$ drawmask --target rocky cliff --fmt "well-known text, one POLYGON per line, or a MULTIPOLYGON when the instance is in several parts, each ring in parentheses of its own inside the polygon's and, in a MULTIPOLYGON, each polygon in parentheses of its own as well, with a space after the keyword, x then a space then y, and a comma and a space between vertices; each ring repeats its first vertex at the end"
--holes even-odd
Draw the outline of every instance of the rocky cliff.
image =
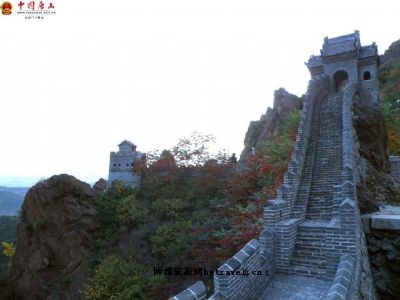
POLYGON ((94 243, 93 234, 99 227, 93 202, 94 193, 89 185, 69 175, 58 175, 37 184, 29 190, 22 206, 20 223, 17 230, 17 247, 13 260, 10 275, 10 284, 13 291, 8 295, 8 299, 82 299, 81 289, 86 276, 83 264, 85 258, 91 256, 91 249, 94 243))
POLYGON ((268 108, 265 114, 262 115, 258 121, 251 121, 246 134, 244 142, 244 148, 240 156, 240 160, 244 161, 252 151, 252 147, 254 147, 256 151, 264 146, 266 140, 272 136, 274 132, 278 131, 284 122, 285 117, 288 113, 301 108, 302 103, 301 98, 287 92, 283 87, 275 91, 274 96, 273 108, 268 108))
MULTIPOLYGON (((360 210, 364 215, 378 211, 382 207, 388 204, 400 205, 400 187, 389 173, 390 168, 389 164, 387 148, 387 136, 384 118, 379 110, 371 108, 355 105, 353 122, 358 136, 360 147, 361 169, 361 180, 357 187, 357 194, 360 210)), ((379 294, 379 299, 396 299, 396 295, 400 294, 400 262, 397 257, 400 257, 400 244, 397 231, 389 230, 369 230, 369 223, 365 228, 366 237, 372 273, 375 285, 379 294)), ((370 222, 368 217, 366 222, 370 222)))
POLYGON ((360 145, 360 151, 362 170, 362 178, 357 190, 361 213, 367 213, 377 211, 380 205, 400 203, 400 190, 398 185, 389 174, 390 168, 387 147, 387 133, 384 118, 379 110, 372 108, 355 105, 354 110, 354 124, 358 137, 360 145))
POLYGON ((383 67, 387 66, 396 65, 400 63, 400 40, 399 40, 392 43, 382 56, 380 56, 381 68, 383 65, 383 67))

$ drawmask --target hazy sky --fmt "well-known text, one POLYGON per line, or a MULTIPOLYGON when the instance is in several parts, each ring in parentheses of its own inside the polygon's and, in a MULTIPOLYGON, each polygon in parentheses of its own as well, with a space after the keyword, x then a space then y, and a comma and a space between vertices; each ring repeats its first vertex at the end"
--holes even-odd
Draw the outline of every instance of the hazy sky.
POLYGON ((311 54, 318 54, 325 36, 332 37, 360 30, 362 45, 376 41, 380 54, 394 41, 400 38, 398 14, 400 10, 399 1, 247 1, 189 0, 99 1, 53 0, 57 13, 42 20, 28 20, 16 14, 18 1, 11 1, 14 5, 14 13, 9 16, 0 15, 0 24, 2 29, 0 77, 0 184, 10 184, 10 178, 45 177, 60 173, 68 173, 89 182, 108 175, 109 152, 117 149, 117 145, 124 139, 132 140, 142 152, 154 149, 170 148, 181 138, 195 130, 216 135, 218 147, 240 154, 249 121, 258 119, 272 103, 274 90, 284 86, 289 92, 299 95, 305 93, 309 75, 304 63, 311 54))

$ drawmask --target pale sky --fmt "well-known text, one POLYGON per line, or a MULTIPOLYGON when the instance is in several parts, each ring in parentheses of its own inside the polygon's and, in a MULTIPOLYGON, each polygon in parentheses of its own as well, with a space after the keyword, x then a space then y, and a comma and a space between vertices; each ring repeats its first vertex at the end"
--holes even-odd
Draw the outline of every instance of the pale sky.
POLYGON ((282 87, 299 96, 306 91, 309 74, 304 64, 311 54, 318 54, 325 36, 333 37, 360 30, 362 45, 375 41, 381 54, 394 41, 400 38, 398 15, 400 8, 399 1, 273 1, 163 0, 99 1, 53 0, 57 13, 42 20, 28 20, 17 14, 19 1, 10 1, 15 6, 11 16, 0 15, 0 24, 2 29, 0 77, 0 184, 19 185, 55 174, 68 173, 90 183, 108 175, 109 152, 117 150, 117 146, 124 138, 133 141, 141 152, 172 147, 178 140, 194 131, 213 134, 217 140, 217 148, 240 154, 249 122, 258 119, 272 104, 274 90, 282 87))

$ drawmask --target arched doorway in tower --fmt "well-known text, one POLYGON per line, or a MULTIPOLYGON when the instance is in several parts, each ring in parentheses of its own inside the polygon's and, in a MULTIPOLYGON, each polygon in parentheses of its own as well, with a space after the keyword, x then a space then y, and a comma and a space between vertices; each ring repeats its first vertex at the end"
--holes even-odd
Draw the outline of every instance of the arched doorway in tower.
POLYGON ((363 80, 371 80, 371 73, 369 71, 365 71, 363 75, 363 80))
POLYGON ((348 82, 348 74, 347 72, 343 70, 339 70, 334 74, 333 78, 336 92, 341 91, 343 90, 345 86, 348 82))

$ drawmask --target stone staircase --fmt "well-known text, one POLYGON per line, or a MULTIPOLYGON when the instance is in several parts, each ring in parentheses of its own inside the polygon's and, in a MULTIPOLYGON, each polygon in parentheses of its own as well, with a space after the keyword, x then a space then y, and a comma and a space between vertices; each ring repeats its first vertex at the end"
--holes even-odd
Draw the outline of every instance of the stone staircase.
POLYGON ((317 137, 316 148, 313 153, 307 153, 314 156, 314 161, 309 199, 307 207, 306 219, 313 220, 329 220, 332 218, 333 198, 333 186, 340 183, 341 178, 342 158, 341 160, 342 146, 342 93, 337 93, 330 97, 323 99, 320 109, 319 118, 319 122, 313 122, 311 130, 314 132, 318 132, 317 137))
POLYGON ((305 215, 305 219, 313 221, 300 224, 298 228, 297 239, 293 253, 289 270, 289 274, 308 276, 318 278, 330 278, 335 274, 327 270, 327 258, 323 249, 325 244, 325 234, 323 228, 329 227, 332 216, 333 200, 333 186, 340 183, 341 169, 342 164, 341 157, 341 152, 342 145, 341 140, 342 128, 341 124, 342 96, 341 92, 328 97, 323 98, 321 102, 315 104, 311 127, 309 147, 308 148, 299 191, 294 207, 297 212, 298 216, 305 215))

